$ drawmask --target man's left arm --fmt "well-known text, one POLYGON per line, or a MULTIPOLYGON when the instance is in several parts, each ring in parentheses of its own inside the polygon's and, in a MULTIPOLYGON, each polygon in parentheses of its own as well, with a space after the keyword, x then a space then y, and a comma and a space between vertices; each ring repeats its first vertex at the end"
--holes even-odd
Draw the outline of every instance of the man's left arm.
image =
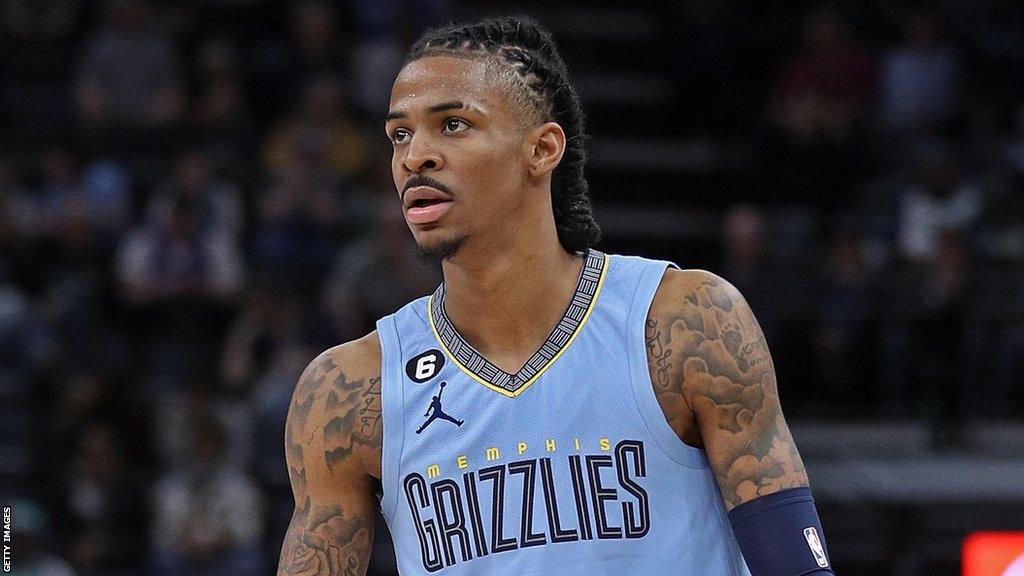
POLYGON ((668 270, 648 318, 646 336, 656 394, 672 426, 684 441, 704 448, 718 484, 740 547, 754 576, 792 576, 808 574, 831 574, 819 521, 810 494, 808 477, 781 410, 774 368, 765 338, 747 302, 732 285, 709 272, 668 270))

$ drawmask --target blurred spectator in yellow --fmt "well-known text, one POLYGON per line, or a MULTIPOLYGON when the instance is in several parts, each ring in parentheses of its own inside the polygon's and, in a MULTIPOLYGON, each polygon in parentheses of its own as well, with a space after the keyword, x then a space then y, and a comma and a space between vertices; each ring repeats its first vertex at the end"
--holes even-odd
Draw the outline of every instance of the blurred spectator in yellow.
POLYGON ((264 165, 270 173, 279 173, 285 170, 294 156, 313 151, 323 159, 325 167, 336 174, 349 178, 357 177, 366 165, 366 141, 363 131, 349 118, 345 100, 344 86, 339 76, 324 74, 313 78, 308 85, 298 108, 280 125, 273 129, 264 141, 262 155, 264 165))

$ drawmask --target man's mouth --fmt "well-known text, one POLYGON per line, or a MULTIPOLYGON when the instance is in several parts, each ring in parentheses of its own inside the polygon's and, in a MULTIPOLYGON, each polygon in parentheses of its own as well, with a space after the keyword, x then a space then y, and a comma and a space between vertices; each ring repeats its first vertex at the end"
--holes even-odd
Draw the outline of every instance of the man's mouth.
POLYGON ((418 186, 409 189, 405 194, 406 219, 411 224, 428 224, 439 220, 448 210, 452 202, 448 195, 433 188, 425 186, 418 186))
POLYGON ((414 200, 410 206, 410 208, 420 208, 434 205, 451 201, 437 198, 428 199, 424 198, 425 199, 420 199, 414 200))

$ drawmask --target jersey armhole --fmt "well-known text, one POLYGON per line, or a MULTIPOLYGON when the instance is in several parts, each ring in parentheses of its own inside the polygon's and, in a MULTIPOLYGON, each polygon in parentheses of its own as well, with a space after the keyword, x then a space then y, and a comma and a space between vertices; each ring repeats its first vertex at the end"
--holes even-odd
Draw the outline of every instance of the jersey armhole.
POLYGON ((377 326, 381 347, 381 394, 383 430, 381 484, 382 488, 381 511, 385 518, 389 520, 393 517, 398 500, 399 490, 399 469, 403 450, 404 422, 403 408, 404 404, 404 388, 399 367, 401 348, 394 315, 379 319, 377 326))
POLYGON ((681 465, 694 468, 708 468, 709 464, 704 450, 688 445, 679 438, 668 422, 655 394, 648 366, 645 333, 647 317, 655 295, 667 268, 679 268, 675 264, 668 262, 647 263, 642 269, 638 285, 633 297, 627 319, 629 368, 635 396, 641 416, 649 432, 663 451, 673 460, 681 465))

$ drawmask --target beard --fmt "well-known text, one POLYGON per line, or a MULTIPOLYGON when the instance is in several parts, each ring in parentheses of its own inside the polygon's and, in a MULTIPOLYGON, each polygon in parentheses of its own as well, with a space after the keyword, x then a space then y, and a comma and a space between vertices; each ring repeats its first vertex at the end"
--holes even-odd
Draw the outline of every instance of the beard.
POLYGON ((418 244, 418 255, 422 258, 433 261, 438 262, 448 259, 455 255, 465 240, 465 236, 452 236, 427 244, 418 244))

